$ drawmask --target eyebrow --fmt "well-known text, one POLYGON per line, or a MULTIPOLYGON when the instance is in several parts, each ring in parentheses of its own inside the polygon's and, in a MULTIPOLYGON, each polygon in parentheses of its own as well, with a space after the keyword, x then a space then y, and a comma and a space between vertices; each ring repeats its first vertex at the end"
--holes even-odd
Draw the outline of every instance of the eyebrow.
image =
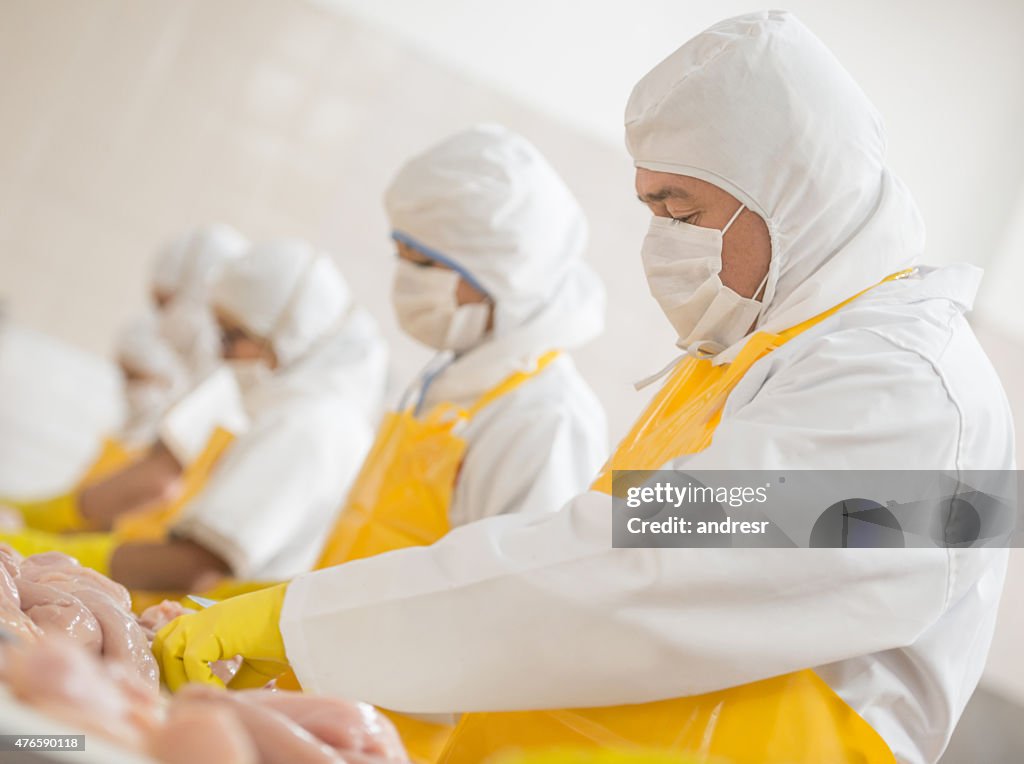
POLYGON ((640 202, 645 203, 655 203, 663 201, 670 198, 690 198, 690 194, 684 190, 665 187, 656 192, 644 195, 636 195, 640 202))

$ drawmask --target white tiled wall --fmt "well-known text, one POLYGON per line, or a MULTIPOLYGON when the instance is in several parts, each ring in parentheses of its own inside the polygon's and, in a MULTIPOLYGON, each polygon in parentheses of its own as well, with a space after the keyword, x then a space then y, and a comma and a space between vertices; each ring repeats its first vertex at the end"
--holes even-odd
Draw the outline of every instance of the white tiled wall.
POLYGON ((397 378, 408 378, 426 356, 396 332, 386 300, 392 253, 380 204, 381 192, 403 158, 456 130, 483 119, 503 122, 534 140, 566 177, 592 217, 592 257, 608 283, 616 283, 608 310, 618 318, 603 340, 582 353, 582 364, 611 409, 614 432, 621 432, 641 400, 628 383, 663 364, 672 355, 671 336, 646 292, 637 253, 646 215, 633 198, 630 167, 623 151, 578 134, 412 52, 386 36, 306 3, 281 0, 91 0, 79 4, 47 0, 0 5, 0 292, 16 319, 99 352, 107 351, 117 326, 142 307, 142 287, 150 254, 162 239, 197 221, 226 220, 253 237, 299 234, 333 251, 359 296, 374 310, 397 347, 397 378))
MULTIPOLYGON (((426 355, 398 333, 386 303, 392 256, 380 203, 381 191, 403 158, 455 130, 481 120, 500 121, 532 138, 567 179, 591 218, 591 258, 609 286, 609 314, 615 318, 604 337, 576 357, 609 410, 613 437, 621 433, 644 400, 629 385, 672 357, 672 336, 646 290, 637 253, 647 216, 634 199, 629 161, 621 148, 580 133, 414 51, 384 33, 299 0, 14 0, 0 4, 0 295, 17 321, 99 353, 106 352, 119 325, 141 309, 149 255, 166 236, 199 221, 224 220, 255 238, 290 234, 307 237, 333 252, 359 296, 376 313, 395 349, 397 379, 408 379, 426 355)), ((1024 574, 1017 558, 990 673, 1001 686, 1024 697, 1024 665, 1017 647, 1024 635, 1020 614, 1024 574)), ((1024 423, 1024 376, 1019 365, 1022 348, 993 331, 985 338, 1024 423)))

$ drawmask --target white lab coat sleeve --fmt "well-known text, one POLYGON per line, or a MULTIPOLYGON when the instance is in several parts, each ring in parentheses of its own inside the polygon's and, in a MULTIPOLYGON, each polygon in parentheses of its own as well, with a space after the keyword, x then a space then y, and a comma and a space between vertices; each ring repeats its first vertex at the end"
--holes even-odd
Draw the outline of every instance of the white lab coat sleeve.
MULTIPOLYGON (((506 710, 633 703, 704 692, 912 643, 941 615, 949 597, 949 562, 945 550, 717 549, 611 549, 611 499, 588 492, 554 514, 501 516, 459 528, 431 547, 403 550, 302 576, 289 586, 281 624, 289 658, 304 687, 411 712, 506 710)), ((827 351, 811 353, 776 378, 719 426, 713 444, 700 455, 703 469, 749 468, 780 454, 813 454, 809 466, 818 466, 843 453, 842 467, 887 455, 892 467, 910 450, 954 451, 959 430, 956 412, 931 366, 914 354, 895 350, 883 341, 867 341, 868 357, 849 364, 839 376, 827 351)))
POLYGON ((258 424, 231 447, 201 492, 188 507, 171 531, 172 536, 190 538, 224 559, 235 578, 261 578, 269 562, 280 568, 282 555, 303 561, 292 573, 308 571, 346 489, 361 465, 371 438, 365 418, 344 405, 291 406, 258 424))

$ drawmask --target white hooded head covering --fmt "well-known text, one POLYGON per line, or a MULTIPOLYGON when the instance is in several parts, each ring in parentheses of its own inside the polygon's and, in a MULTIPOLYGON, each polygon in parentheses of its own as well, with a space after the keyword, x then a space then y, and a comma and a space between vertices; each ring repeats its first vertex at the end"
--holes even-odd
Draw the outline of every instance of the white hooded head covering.
POLYGON ((130 371, 143 376, 142 380, 125 382, 125 416, 120 437, 129 444, 146 444, 154 438, 160 418, 170 405, 187 390, 189 376, 186 367, 174 349, 165 339, 155 318, 149 317, 131 324, 119 337, 115 350, 118 362, 130 371))
POLYGON ((203 378, 221 363, 220 333, 208 304, 204 301, 185 297, 178 297, 159 312, 159 322, 161 334, 185 365, 193 379, 197 380, 203 378))
POLYGON ((115 349, 118 362, 132 371, 159 382, 167 387, 179 390, 184 383, 187 375, 180 359, 159 330, 159 326, 154 319, 147 318, 135 322, 128 326, 120 336, 115 349))
POLYGON ((604 293, 599 279, 581 258, 588 234, 583 212, 567 186, 536 148, 522 137, 499 125, 481 125, 456 134, 407 162, 388 186, 384 201, 394 238, 455 269, 467 281, 484 292, 494 301, 494 337, 502 338, 539 321, 547 323, 552 346, 573 347, 595 337, 603 327, 604 293))
POLYGON ((234 228, 223 224, 211 224, 183 233, 168 244, 158 253, 152 273, 151 282, 154 289, 177 298, 185 296, 204 301, 209 288, 216 280, 225 264, 241 256, 247 245, 245 238, 234 228))
POLYGON ((180 357, 194 379, 204 378, 220 361, 219 333, 208 305, 208 291, 227 263, 241 257, 247 245, 245 238, 232 227, 220 223, 197 228, 180 235, 161 250, 154 265, 151 284, 154 289, 171 296, 171 301, 160 310, 160 331, 180 357))
POLYGON ((287 367, 306 353, 319 341, 329 336, 349 309, 351 298, 349 288, 332 260, 325 253, 317 252, 309 243, 299 240, 280 240, 253 246, 245 256, 227 264, 212 290, 211 301, 215 307, 228 313, 253 334, 269 341, 282 367, 287 367))
MULTIPOLYGON (((771 235, 772 257, 759 330, 779 331, 807 320, 915 262, 924 247, 924 226, 910 194, 885 165, 885 133, 880 116, 856 83, 821 41, 788 12, 768 11, 725 20, 693 38, 650 71, 633 89, 625 113, 626 143, 637 167, 699 178, 727 191, 764 219, 771 235)), ((736 343, 715 360, 729 360, 743 343, 736 343)))

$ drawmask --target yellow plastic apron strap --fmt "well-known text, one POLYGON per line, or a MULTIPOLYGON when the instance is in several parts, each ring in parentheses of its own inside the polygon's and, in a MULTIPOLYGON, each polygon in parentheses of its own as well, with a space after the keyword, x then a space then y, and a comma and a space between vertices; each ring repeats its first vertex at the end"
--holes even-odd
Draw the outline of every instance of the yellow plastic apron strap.
POLYGON ((481 396, 466 412, 467 418, 471 418, 484 408, 503 396, 514 390, 527 381, 540 374, 553 360, 559 356, 561 351, 551 350, 538 357, 536 364, 533 369, 513 373, 495 387, 481 396))
POLYGON ((78 485, 79 489, 96 482, 101 479, 128 465, 132 461, 142 453, 140 449, 131 449, 115 439, 105 438, 102 444, 100 453, 80 479, 78 485))
POLYGON ((450 530, 449 513, 452 493, 467 445, 454 431, 456 426, 471 419, 484 408, 540 373, 558 355, 558 351, 550 351, 541 356, 532 370, 513 373, 464 410, 445 403, 436 406, 419 419, 409 411, 391 412, 384 417, 376 439, 346 499, 346 503, 326 541, 316 568, 323 568, 401 548, 434 543, 450 530))
MULTIPOLYGON (((235 440, 234 435, 218 426, 211 435, 201 455, 186 468, 182 476, 183 488, 178 497, 171 501, 121 516, 115 521, 114 531, 119 543, 155 543, 165 540, 176 519, 184 509, 200 492, 205 486, 218 463, 235 440)), ((183 600, 187 593, 175 591, 132 590, 131 594, 133 611, 139 614, 148 607, 159 603, 166 599, 183 600)), ((225 597, 211 597, 211 599, 221 599, 225 597)))
POLYGON ((174 500, 123 515, 114 522, 114 532, 122 542, 155 542, 165 539, 168 531, 182 511, 204 488, 213 470, 235 439, 232 433, 218 426, 210 436, 202 453, 182 473, 182 491, 174 500))
MULTIPOLYGON (((464 714, 438 762, 445 764, 479 763, 493 754, 511 750, 541 750, 562 747, 617 748, 649 748, 690 755, 700 761, 746 764, 894 764, 894 758, 881 737, 810 669, 708 694, 635 705, 594 708, 464 714)), ((778 334, 758 333, 751 337, 731 364, 714 366, 710 360, 685 359, 651 401, 600 473, 592 489, 611 494, 613 470, 656 470, 677 457, 698 452, 709 446, 726 398, 747 371, 758 359, 830 316, 865 292, 861 292, 822 314, 778 334)), ((880 283, 906 276, 910 270, 889 276, 880 283)))

